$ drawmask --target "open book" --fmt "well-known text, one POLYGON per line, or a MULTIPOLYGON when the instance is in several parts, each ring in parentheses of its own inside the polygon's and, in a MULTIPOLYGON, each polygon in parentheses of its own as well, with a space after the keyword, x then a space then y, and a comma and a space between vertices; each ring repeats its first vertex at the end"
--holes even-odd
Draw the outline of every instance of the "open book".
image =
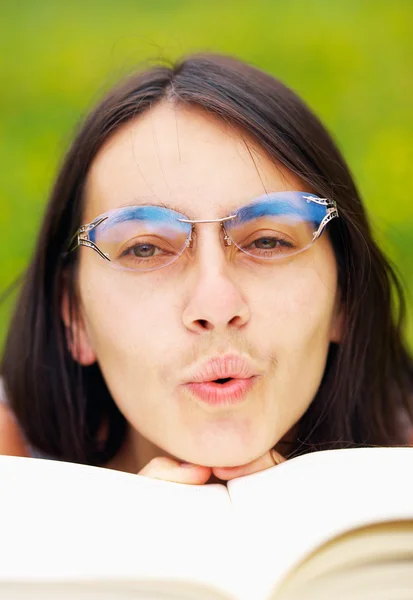
POLYGON ((364 448, 317 452, 292 459, 267 470, 222 484, 192 485, 161 481, 106 469, 39 459, 0 457, 0 598, 4 599, 149 600, 368 600, 413 598, 413 448, 364 448))

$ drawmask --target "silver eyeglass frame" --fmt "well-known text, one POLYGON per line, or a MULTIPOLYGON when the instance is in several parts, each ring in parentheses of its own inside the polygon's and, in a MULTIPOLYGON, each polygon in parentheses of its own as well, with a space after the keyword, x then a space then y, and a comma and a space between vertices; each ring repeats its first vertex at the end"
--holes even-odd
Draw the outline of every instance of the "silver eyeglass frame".
MULTIPOLYGON (((108 218, 107 216, 98 216, 90 223, 80 226, 70 241, 68 251, 62 256, 66 256, 79 246, 83 246, 91 248, 98 253, 99 256, 105 260, 112 262, 109 255, 101 251, 99 247, 89 239, 89 233, 108 218), (75 239, 76 243, 73 245, 75 239)), ((321 222, 316 232, 314 232, 312 241, 310 245, 319 237, 329 221, 339 216, 337 205, 334 200, 307 195, 308 196, 302 196, 308 203, 313 202, 327 207, 327 213, 321 222)), ((182 251, 189 247, 192 247, 193 239, 193 225, 207 223, 220 223, 223 231, 224 244, 228 247, 234 243, 226 232, 224 223, 237 217, 237 213, 236 214, 217 219, 200 219, 196 220, 190 219, 177 219, 177 221, 190 224, 192 225, 186 244, 182 251)))

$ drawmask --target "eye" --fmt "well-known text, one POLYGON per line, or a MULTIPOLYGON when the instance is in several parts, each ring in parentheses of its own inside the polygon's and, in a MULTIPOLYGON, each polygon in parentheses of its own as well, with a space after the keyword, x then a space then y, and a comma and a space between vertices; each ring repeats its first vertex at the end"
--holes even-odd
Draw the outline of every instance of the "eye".
POLYGON ((155 240, 160 243, 156 244, 148 240, 130 240, 128 244, 119 252, 119 259, 127 257, 134 259, 146 259, 157 258, 161 255, 170 255, 176 253, 176 249, 172 247, 170 243, 166 240, 161 239, 155 240))
POLYGON ((166 265, 172 261, 180 252, 176 249, 172 248, 170 243, 166 240, 159 239, 155 240, 136 240, 131 240, 118 252, 116 262, 120 265, 132 269, 140 270, 153 269, 166 265))
POLYGON ((292 247, 292 245, 284 240, 271 237, 262 237, 252 243, 251 246, 261 250, 272 250, 278 247, 292 247))
POLYGON ((229 234, 236 246, 245 253, 258 259, 266 259, 279 258, 295 254, 301 245, 301 241, 296 228, 289 227, 284 223, 277 223, 276 230, 271 222, 269 228, 266 223, 258 223, 252 220, 247 223, 235 226, 230 229, 229 234))
POLYGON ((156 246, 152 244, 146 243, 142 243, 140 244, 136 244, 132 246, 125 251, 126 254, 129 253, 138 258, 149 258, 154 256, 160 249, 156 246))
POLYGON ((243 246, 243 250, 252 253, 252 252, 258 255, 270 255, 278 253, 288 252, 294 249, 295 245, 291 242, 286 239, 281 237, 271 236, 264 236, 259 238, 258 238, 247 245, 243 246))

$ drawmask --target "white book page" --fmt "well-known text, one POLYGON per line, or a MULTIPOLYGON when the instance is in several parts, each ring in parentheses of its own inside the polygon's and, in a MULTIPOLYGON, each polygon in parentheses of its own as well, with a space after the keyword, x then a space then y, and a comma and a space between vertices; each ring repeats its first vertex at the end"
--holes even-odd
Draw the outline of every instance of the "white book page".
POLYGON ((407 518, 413 518, 413 448, 361 448, 351 449, 322 451, 298 457, 264 471, 228 482, 228 488, 234 511, 235 521, 240 524, 237 529, 238 543, 243 545, 249 558, 244 574, 248 581, 243 580, 242 593, 244 598, 265 598, 291 567, 317 546, 332 537, 352 528, 373 522, 407 518))
POLYGON ((200 581, 229 591, 232 578, 228 563, 230 556, 232 510, 226 486, 217 484, 202 485, 188 485, 156 480, 106 469, 39 459, 1 456, 0 461, 0 582, 14 580, 57 581, 94 580, 121 581, 148 578, 200 581))

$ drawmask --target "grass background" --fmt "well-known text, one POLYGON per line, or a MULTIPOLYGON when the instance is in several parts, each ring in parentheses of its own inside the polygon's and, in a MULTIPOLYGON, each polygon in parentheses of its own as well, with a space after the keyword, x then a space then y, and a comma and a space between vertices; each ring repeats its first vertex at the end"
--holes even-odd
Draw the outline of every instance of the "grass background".
MULTIPOLYGON (((329 128, 350 165, 371 217, 376 236, 399 270, 409 295, 408 339, 413 348, 413 195, 411 178, 413 171, 413 4, 411 0, 376 1, 360 0, 257 0, 253 1, 233 0, 146 0, 55 1, 45 0, 0 0, 0 71, 2 80, 0 105, 0 294, 26 266, 33 248, 49 191, 59 163, 70 141, 74 126, 94 103, 118 78, 131 71, 142 60, 159 57, 173 59, 190 51, 209 50, 234 54, 277 76, 301 95, 329 128)), ((14 299, 13 295, 0 305, 0 349, 3 342, 14 299)))

